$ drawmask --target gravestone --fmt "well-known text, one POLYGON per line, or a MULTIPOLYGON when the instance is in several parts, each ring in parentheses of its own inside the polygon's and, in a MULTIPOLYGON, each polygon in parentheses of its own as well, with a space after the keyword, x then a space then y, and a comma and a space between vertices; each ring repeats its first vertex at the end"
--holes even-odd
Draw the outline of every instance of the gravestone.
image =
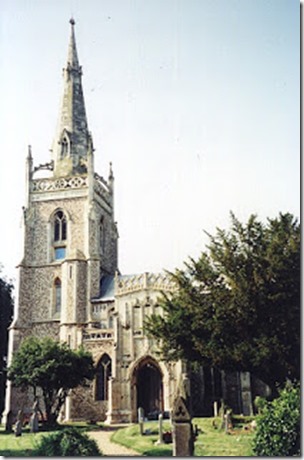
POLYGON ((140 407, 138 409, 138 421, 140 430, 140 434, 143 435, 144 433, 144 409, 140 407))
POLYGON ((232 423, 232 411, 230 410, 228 410, 224 416, 224 420, 225 432, 226 434, 233 428, 232 423))
POLYGON ((5 430, 7 433, 11 433, 13 430, 13 418, 14 420, 13 412, 10 410, 7 415, 6 420, 5 426, 5 430))
POLYGON ((22 435, 23 418, 23 414, 22 410, 19 410, 18 412, 17 419, 14 430, 16 438, 22 435))
POLYGON ((172 416, 173 438, 173 456, 185 457, 194 455, 194 438, 193 427, 191 422, 191 418, 188 410, 186 406, 186 399, 179 395, 175 399, 173 405, 172 416))
POLYGON ((30 430, 33 434, 34 433, 38 432, 39 428, 38 419, 38 409, 39 411, 38 405, 38 401, 36 400, 33 406, 33 413, 30 418, 30 430))
POLYGON ((161 412, 159 415, 159 438, 156 443, 158 445, 162 444, 164 443, 163 438, 163 416, 161 412))
POLYGON ((218 401, 214 401, 213 405, 214 413, 214 417, 218 417, 218 401))

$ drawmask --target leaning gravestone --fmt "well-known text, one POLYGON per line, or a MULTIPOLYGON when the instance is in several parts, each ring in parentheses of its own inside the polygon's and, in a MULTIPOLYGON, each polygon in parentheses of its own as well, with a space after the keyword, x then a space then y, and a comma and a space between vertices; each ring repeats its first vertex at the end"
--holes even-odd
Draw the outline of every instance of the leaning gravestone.
POLYGON ((172 415, 173 437, 173 456, 185 457, 188 456, 193 456, 194 452, 194 438, 193 427, 191 422, 191 418, 188 410, 186 406, 186 402, 184 398, 180 395, 175 398, 173 405, 172 415))

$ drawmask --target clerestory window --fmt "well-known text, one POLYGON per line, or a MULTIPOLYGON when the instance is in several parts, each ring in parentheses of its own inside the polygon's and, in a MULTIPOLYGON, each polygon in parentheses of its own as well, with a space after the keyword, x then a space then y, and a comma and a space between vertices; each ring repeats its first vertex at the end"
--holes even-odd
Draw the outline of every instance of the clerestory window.
POLYGON ((100 401, 107 401, 109 392, 108 385, 109 380, 111 376, 111 359, 108 354, 104 354, 99 361, 97 365, 96 371, 95 390, 95 400, 100 401))

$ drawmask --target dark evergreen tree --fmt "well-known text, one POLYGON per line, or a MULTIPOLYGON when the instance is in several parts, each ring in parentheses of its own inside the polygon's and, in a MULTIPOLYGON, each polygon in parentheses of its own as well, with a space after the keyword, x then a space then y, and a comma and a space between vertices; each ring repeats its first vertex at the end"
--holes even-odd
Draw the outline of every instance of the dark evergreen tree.
MULTIPOLYGON (((13 317, 14 304, 12 295, 13 289, 13 285, 9 282, 2 276, 0 279, 0 419, 3 412, 5 404, 5 395, 7 375, 6 374, 8 346, 8 329, 12 321, 13 317)), ((1 273, 1 266, 0 268, 0 275, 1 273)))
POLYGON ((271 219, 264 226, 253 214, 245 226, 231 213, 232 228, 228 231, 217 229, 215 236, 209 235, 210 243, 197 261, 192 259, 185 265, 185 270, 178 270, 170 274, 178 287, 171 297, 164 297, 163 303, 164 311, 163 317, 154 315, 145 323, 148 333, 159 340, 162 353, 166 360, 175 360, 180 358, 225 370, 250 371, 266 383, 274 390, 288 379, 299 379, 300 373, 300 227, 297 221, 290 213, 271 219))

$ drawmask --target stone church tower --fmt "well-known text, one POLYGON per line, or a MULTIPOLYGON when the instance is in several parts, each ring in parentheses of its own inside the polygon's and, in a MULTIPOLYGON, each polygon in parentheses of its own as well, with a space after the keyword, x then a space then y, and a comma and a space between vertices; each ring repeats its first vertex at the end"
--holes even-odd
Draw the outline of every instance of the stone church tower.
MULTIPOLYGON (((19 266, 19 287, 18 314, 10 330, 10 357, 26 336, 33 335, 67 342, 72 349, 82 344, 93 353, 97 368, 97 376, 90 388, 74 391, 66 405, 64 417, 68 419, 75 418, 104 419, 108 417, 109 422, 135 420, 138 406, 143 406, 146 412, 154 410, 169 410, 176 384, 178 365, 170 366, 157 362, 154 344, 143 335, 143 323, 145 315, 159 311, 157 301, 161 289, 168 291, 173 287, 164 275, 120 276, 118 269, 118 232, 114 217, 114 178, 111 164, 107 181, 95 172, 93 140, 88 128, 82 85, 82 69, 78 62, 73 19, 71 25, 67 62, 63 72, 63 95, 56 132, 53 142, 51 161, 35 167, 30 146, 26 161, 26 204, 23 209, 24 219, 24 256, 19 266), (145 378, 151 382, 144 385, 145 378)), ((32 403, 30 395, 28 400, 9 384, 6 398, 7 408, 15 413, 22 407, 26 413, 30 410, 32 403)))
MULTIPOLYGON (((66 403, 62 415, 63 419, 106 420, 110 423, 137 421, 137 408, 142 407, 147 417, 152 417, 170 410, 177 388, 183 377, 184 368, 181 363, 169 364, 159 361, 155 342, 146 337, 143 328, 145 317, 153 313, 163 314, 158 300, 161 292, 172 292, 175 285, 163 274, 120 275, 118 268, 118 233, 114 215, 114 178, 111 164, 107 181, 94 171, 94 152, 92 136, 88 128, 82 85, 82 69, 79 64, 74 33, 74 19, 70 20, 71 27, 67 61, 63 74, 63 95, 57 127, 52 147, 52 157, 48 163, 34 166, 31 148, 29 147, 26 163, 26 203, 23 209, 24 245, 24 256, 19 266, 19 289, 18 312, 10 331, 10 360, 24 338, 30 336, 47 337, 66 342, 74 349, 81 345, 92 353, 97 369, 96 377, 89 387, 73 390, 66 403)), ((251 378, 248 373, 232 375, 202 369, 193 379, 192 386, 198 415, 211 415, 214 403, 225 397, 235 412, 250 413, 252 404, 251 378)), ((34 395, 23 395, 9 383, 6 396, 6 416, 10 410, 15 417, 19 409, 30 414, 34 395)))

